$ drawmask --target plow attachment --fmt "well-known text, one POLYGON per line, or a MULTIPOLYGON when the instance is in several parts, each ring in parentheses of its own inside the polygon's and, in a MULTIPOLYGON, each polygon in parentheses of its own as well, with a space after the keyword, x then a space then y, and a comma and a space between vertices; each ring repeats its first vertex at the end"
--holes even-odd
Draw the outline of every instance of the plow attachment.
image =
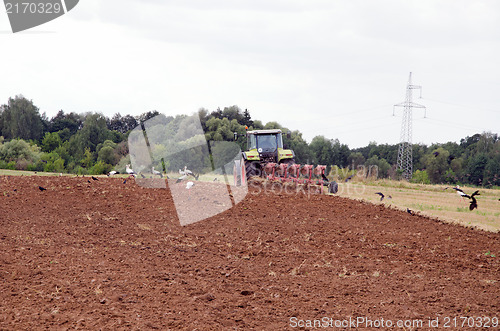
MULTIPOLYGON (((262 166, 262 172, 261 177, 273 182, 291 183, 297 185, 303 185, 310 188, 315 186, 323 191, 322 187, 328 187, 328 193, 335 194, 338 190, 338 184, 334 181, 329 181, 325 174, 326 169, 326 165, 319 165, 315 167, 312 165, 306 165, 283 163, 267 163, 262 166)), ((238 161, 235 165, 235 180, 238 184, 242 185, 246 184, 247 180, 245 173, 245 162, 238 161)))

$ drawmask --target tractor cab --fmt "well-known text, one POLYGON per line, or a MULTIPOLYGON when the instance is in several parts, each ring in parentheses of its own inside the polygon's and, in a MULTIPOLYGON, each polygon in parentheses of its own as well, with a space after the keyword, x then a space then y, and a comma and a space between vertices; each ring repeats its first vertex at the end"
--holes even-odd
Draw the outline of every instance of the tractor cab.
MULTIPOLYGON (((283 150, 283 142, 281 129, 273 129, 271 130, 259 130, 247 131, 247 150, 246 155, 248 159, 263 162, 278 162, 282 158, 280 154, 283 150)), ((293 157, 291 153, 289 157, 293 157)))
POLYGON ((248 139, 248 150, 256 149, 260 152, 267 153, 277 152, 275 151, 279 148, 283 148, 283 143, 281 130, 257 130, 253 131, 247 131, 248 139))

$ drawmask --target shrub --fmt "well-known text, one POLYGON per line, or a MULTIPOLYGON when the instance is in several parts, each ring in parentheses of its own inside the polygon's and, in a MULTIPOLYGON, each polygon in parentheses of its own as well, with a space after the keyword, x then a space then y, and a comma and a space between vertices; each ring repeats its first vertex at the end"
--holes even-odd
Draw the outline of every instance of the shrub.
POLYGON ((416 170, 413 174, 411 181, 411 182, 416 183, 426 184, 430 184, 430 180, 428 174, 426 170, 416 170))
POLYGON ((104 163, 105 162, 99 161, 98 161, 88 170, 89 174, 95 175, 104 174, 108 173, 112 169, 112 165, 104 163))
POLYGON ((0 160, 0 167, 1 169, 16 170, 16 163, 15 161, 7 162, 3 160, 0 160))

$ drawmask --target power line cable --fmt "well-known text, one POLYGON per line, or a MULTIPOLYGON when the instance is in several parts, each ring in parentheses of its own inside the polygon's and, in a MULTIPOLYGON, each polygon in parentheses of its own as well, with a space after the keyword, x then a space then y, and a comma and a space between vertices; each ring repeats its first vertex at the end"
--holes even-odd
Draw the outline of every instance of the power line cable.
POLYGON ((452 103, 444 101, 441 101, 433 99, 426 98, 422 98, 422 99, 433 102, 444 104, 448 105, 462 108, 470 110, 472 109, 475 110, 480 110, 497 113, 500 111, 498 110, 489 109, 483 108, 478 108, 477 106, 459 105, 461 104, 452 103))

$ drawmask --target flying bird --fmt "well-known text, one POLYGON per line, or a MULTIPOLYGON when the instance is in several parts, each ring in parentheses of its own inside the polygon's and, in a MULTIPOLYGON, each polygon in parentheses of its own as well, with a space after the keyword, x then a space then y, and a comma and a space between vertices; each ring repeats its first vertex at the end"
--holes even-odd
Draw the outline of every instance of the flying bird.
POLYGON ((41 186, 38 187, 40 191, 44 191, 47 190, 47 189, 41 186))
POLYGON ((379 192, 376 192, 374 193, 381 196, 380 201, 382 201, 384 199, 385 195, 383 193, 379 192))
POLYGON ((345 182, 348 182, 351 178, 352 180, 353 175, 351 175, 345 179, 345 182))
POLYGON ((436 158, 440 153, 437 151, 436 151, 432 153, 436 158))
POLYGON ((470 198, 469 194, 468 196, 458 185, 452 189, 456 190, 457 194, 463 198, 470 198))
POLYGON ((470 210, 471 211, 478 208, 477 201, 475 198, 476 195, 480 195, 478 190, 471 194, 470 198, 471 200, 469 208, 470 210))

